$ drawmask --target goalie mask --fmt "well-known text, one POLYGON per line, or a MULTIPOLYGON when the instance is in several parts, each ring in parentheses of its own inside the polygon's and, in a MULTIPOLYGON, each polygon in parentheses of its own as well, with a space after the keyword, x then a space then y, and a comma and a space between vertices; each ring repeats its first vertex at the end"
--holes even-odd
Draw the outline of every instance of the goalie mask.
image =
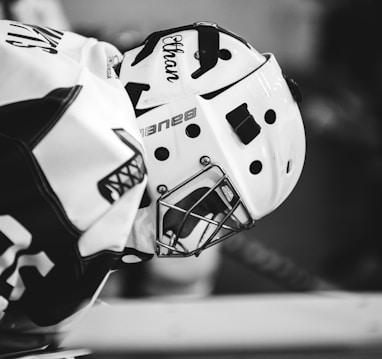
POLYGON ((120 78, 134 105, 138 123, 146 147, 149 179, 148 194, 151 200, 148 209, 155 210, 157 254, 161 256, 184 256, 199 255, 201 251, 235 234, 252 227, 256 220, 271 212, 285 200, 296 184, 302 170, 305 154, 305 138, 303 124, 297 103, 301 98, 296 84, 284 76, 273 54, 261 54, 240 37, 213 24, 207 23, 197 23, 193 25, 152 33, 142 45, 125 53, 120 72, 120 78))

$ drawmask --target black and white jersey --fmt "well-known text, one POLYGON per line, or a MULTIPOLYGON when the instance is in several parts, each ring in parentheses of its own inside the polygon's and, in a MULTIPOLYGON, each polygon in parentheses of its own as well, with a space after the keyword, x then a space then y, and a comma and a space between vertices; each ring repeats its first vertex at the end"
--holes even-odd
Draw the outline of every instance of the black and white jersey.
POLYGON ((8 21, 0 21, 0 317, 6 318, 8 309, 16 305, 35 323, 41 326, 53 325, 69 317, 93 297, 109 272, 123 263, 145 260, 152 257, 153 251, 147 243, 141 247, 134 241, 129 241, 129 236, 147 181, 144 152, 132 105, 114 70, 115 65, 121 61, 122 55, 112 45, 71 33, 8 21))

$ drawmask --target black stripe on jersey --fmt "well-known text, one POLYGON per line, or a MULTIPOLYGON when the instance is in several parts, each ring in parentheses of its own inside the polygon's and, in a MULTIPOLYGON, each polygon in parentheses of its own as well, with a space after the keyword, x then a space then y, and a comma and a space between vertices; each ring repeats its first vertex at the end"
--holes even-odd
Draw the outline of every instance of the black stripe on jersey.
MULTIPOLYGON (((32 174, 34 184, 50 206, 64 226, 76 236, 81 232, 76 229, 68 218, 59 200, 55 194, 33 154, 32 150, 54 126, 60 119, 77 97, 83 87, 78 85, 73 87, 56 89, 50 92, 45 97, 17 102, 0 107, 0 137, 3 137, 2 144, 9 148, 8 155, 15 156, 17 153, 22 156, 24 162, 22 170, 19 168, 18 178, 22 178, 28 172, 32 174)), ((19 160, 2 158, 1 161, 3 173, 7 173, 7 165, 10 174, 17 170, 17 164, 19 160)), ((15 192, 13 200, 16 201, 23 186, 28 189, 31 184, 24 183, 20 185, 19 192, 15 192)), ((35 202, 28 202, 24 200, 24 207, 30 205, 35 202)), ((0 188, 0 198, 2 197, 0 188)), ((26 190, 25 195, 29 194, 26 190)))
POLYGON ((50 92, 45 96, 41 98, 27 100, 0 106, 0 134, 23 142, 32 150, 52 127, 56 124, 68 108, 77 97, 83 87, 78 85, 73 87, 56 89, 50 92))

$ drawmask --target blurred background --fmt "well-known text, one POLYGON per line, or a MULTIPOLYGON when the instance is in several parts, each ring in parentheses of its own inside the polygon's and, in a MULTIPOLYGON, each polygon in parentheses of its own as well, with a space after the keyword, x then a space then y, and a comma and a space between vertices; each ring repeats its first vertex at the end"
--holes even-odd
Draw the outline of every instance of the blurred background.
POLYGON ((381 119, 382 48, 380 43, 382 2, 378 0, 174 0, 2 0, 2 17, 71 30, 111 42, 124 51, 140 43, 151 32, 203 20, 215 22, 243 37, 261 52, 273 52, 285 73, 297 81, 303 95, 301 107, 307 135, 307 150, 305 166, 300 180, 288 200, 273 213, 264 218, 251 230, 241 236, 240 240, 248 244, 246 260, 236 258, 235 237, 227 245, 199 258, 197 264, 193 260, 178 262, 134 264, 118 274, 114 274, 102 293, 104 297, 131 297, 153 295, 215 295, 249 293, 287 292, 296 289, 292 282, 301 274, 300 268, 341 288, 365 292, 382 290, 382 239, 380 222, 382 182, 381 119))

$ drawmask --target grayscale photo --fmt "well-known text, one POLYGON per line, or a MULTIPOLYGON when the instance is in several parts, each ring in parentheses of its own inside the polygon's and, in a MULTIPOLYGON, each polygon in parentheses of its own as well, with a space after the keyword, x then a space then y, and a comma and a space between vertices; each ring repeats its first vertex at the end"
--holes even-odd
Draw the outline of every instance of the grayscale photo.
POLYGON ((380 44, 382 1, 371 0, 0 0, 0 359, 376 359, 382 357, 382 231, 379 223, 382 207, 382 49, 380 44))

